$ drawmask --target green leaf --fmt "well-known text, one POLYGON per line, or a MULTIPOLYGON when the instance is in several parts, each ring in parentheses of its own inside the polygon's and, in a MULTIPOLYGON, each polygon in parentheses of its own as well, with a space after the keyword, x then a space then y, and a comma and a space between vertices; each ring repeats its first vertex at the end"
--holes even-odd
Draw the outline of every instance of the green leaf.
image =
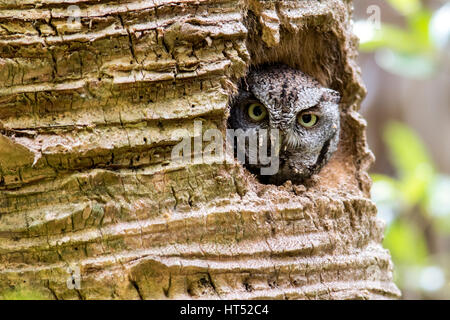
POLYGON ((391 24, 384 23, 377 29, 377 25, 367 20, 361 20, 354 23, 354 31, 360 39, 360 50, 365 51, 373 51, 382 48, 387 48, 400 54, 411 56, 426 56, 430 59, 434 59, 435 48, 431 39, 429 31, 432 17, 432 12, 428 10, 419 8, 406 16, 408 26, 407 30, 391 24))
POLYGON ((370 174, 371 178, 374 183, 382 182, 387 184, 393 188, 394 189, 396 189, 398 185, 396 180, 389 176, 381 174, 370 174))
POLYGON ((432 17, 432 12, 425 10, 421 10, 415 14, 408 17, 408 22, 409 28, 415 41, 416 41, 416 45, 422 48, 422 51, 430 51, 430 52, 434 49, 433 44, 430 38, 430 34, 429 30, 432 17))
POLYGON ((426 56, 403 54, 387 49, 376 51, 375 57, 377 64, 382 68, 391 73, 401 76, 417 79, 425 79, 430 77, 436 72, 436 62, 430 57, 426 56))
POLYGON ((408 204, 412 206, 426 199, 427 190, 435 176, 434 166, 428 153, 423 143, 417 135, 407 126, 397 122, 391 122, 385 127, 383 138, 389 150, 391 161, 395 167, 399 176, 400 185, 400 189, 404 199, 408 204))
POLYGON ((388 48, 406 54, 416 54, 425 51, 421 43, 418 43, 412 33, 395 26, 387 24, 382 24, 378 30, 375 26, 369 24, 357 23, 355 26, 355 32, 356 34, 365 32, 366 36, 360 41, 360 50, 365 51, 373 51, 382 48, 388 48), (360 29, 364 28, 364 30, 360 29))
POLYGON ((405 264, 424 265, 426 262, 428 254, 426 244, 423 233, 412 224, 404 220, 397 219, 391 224, 387 230, 383 245, 389 249, 395 264, 405 264))

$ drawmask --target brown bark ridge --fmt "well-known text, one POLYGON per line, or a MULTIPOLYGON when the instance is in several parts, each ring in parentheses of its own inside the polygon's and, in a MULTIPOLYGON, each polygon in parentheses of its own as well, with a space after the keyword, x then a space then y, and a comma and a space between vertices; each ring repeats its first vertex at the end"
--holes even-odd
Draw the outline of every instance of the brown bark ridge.
POLYGON ((338 0, 309 1, 217 0, 87 0, 70 1, 50 0, 1 0, 0 7, 0 290, 31 288, 45 297, 59 299, 178 299, 182 298, 227 299, 275 298, 280 299, 358 299, 397 298, 400 294, 392 279, 392 265, 389 252, 382 247, 383 224, 376 216, 376 208, 369 198, 370 180, 366 172, 373 159, 365 141, 365 122, 356 111, 365 93, 355 61, 357 41, 351 32, 351 2, 338 0), (300 69, 341 93, 342 132, 339 150, 325 168, 306 186, 282 186, 262 185, 235 161, 231 163, 173 162, 170 156, 173 146, 180 141, 179 129, 188 129, 194 139, 202 133, 193 131, 193 119, 201 119, 204 128, 224 128, 229 96, 250 65, 278 61, 300 69), (71 285, 76 270, 80 271, 81 287, 71 285))

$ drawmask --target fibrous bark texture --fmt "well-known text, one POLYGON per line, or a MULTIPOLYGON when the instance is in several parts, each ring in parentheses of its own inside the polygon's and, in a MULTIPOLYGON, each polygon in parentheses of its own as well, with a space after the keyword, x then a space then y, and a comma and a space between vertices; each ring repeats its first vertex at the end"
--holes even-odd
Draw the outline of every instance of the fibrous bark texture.
POLYGON ((282 298, 286 299, 395 298, 400 293, 392 281, 392 267, 389 254, 381 245, 383 226, 369 197, 370 181, 366 172, 373 158, 366 145, 364 120, 356 112, 364 94, 355 60, 357 42, 351 33, 351 2, 339 0, 308 1, 218 0, 0 0, 0 290, 32 288, 48 298, 75 299, 282 298), (217 128, 224 132, 228 114, 227 103, 238 79, 244 76, 250 65, 281 62, 300 69, 341 93, 341 141, 337 152, 325 168, 306 186, 284 185, 279 187, 261 184, 235 161, 231 163, 204 161, 172 161, 171 150, 181 140, 180 129, 188 129, 194 141, 203 133, 194 130, 194 119, 202 121, 202 130, 217 128), (77 286, 78 270, 81 281, 77 286))

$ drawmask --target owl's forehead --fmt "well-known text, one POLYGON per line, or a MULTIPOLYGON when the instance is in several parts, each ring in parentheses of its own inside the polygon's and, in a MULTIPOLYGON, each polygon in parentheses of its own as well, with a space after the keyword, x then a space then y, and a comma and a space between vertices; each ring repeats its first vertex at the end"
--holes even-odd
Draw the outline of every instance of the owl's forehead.
POLYGON ((323 94, 323 87, 313 78, 299 70, 284 66, 274 66, 266 68, 252 71, 247 77, 247 81, 250 91, 263 103, 274 111, 285 113, 295 113, 299 111, 316 105, 320 100, 323 94))

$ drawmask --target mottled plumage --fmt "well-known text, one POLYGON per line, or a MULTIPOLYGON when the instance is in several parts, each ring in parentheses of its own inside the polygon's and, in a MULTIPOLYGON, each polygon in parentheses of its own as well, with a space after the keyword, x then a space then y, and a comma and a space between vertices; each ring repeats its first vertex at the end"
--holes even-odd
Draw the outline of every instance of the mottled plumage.
MULTIPOLYGON (((279 156, 280 161, 278 173, 270 176, 260 176, 261 180, 268 183, 281 184, 288 179, 295 183, 300 183, 319 171, 326 163, 337 148, 340 128, 338 104, 340 97, 338 92, 324 87, 311 77, 299 70, 283 65, 269 65, 250 70, 246 78, 241 81, 238 92, 231 102, 228 127, 232 129, 254 130, 265 129, 279 129, 282 140, 279 156), (259 121, 253 120, 262 115, 261 110, 265 108, 267 112, 264 119, 259 121), (254 110, 249 110, 252 105, 254 110)), ((258 176, 261 165, 249 165, 246 160, 246 167, 258 176)))

